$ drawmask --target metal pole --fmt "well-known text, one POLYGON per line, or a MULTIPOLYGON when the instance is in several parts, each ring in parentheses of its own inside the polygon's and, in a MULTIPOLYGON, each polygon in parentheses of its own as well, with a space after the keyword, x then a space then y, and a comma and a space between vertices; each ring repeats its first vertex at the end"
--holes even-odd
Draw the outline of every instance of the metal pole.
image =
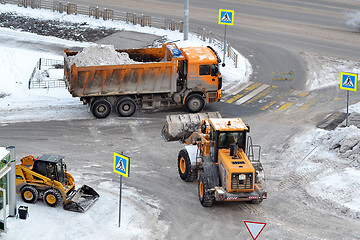
POLYGON ((223 62, 222 66, 225 67, 225 63, 226 51, 226 44, 227 46, 226 41, 226 26, 228 25, 225 25, 224 40, 224 47, 223 51, 224 53, 223 58, 223 62))
POLYGON ((119 205, 119 214, 118 227, 122 226, 121 225, 121 208, 122 192, 122 175, 120 175, 120 190, 119 205))
POLYGON ((6 149, 10 151, 10 159, 11 163, 9 165, 11 168, 9 175, 9 215, 13 217, 17 216, 16 215, 16 172, 15 167, 16 169, 16 164, 15 147, 13 146, 8 146, 6 149))
POLYGON ((185 0, 184 7, 184 40, 188 40, 189 24, 189 0, 185 0))
POLYGON ((349 92, 351 91, 347 90, 347 107, 346 122, 346 127, 348 127, 348 123, 349 109, 349 92))

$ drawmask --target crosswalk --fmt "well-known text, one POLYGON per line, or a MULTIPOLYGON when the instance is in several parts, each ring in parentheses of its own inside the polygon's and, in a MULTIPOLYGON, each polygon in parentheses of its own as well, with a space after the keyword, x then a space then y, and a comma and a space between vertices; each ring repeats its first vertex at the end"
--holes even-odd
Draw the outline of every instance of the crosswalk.
POLYGON ((314 106, 314 105, 325 104, 329 104, 335 101, 341 100, 342 98, 322 94, 319 92, 314 92, 298 90, 280 88, 276 86, 272 86, 256 82, 249 82, 244 84, 234 93, 227 95, 225 91, 221 101, 230 104, 238 105, 244 107, 255 108, 264 111, 278 111, 282 112, 295 111, 305 111, 314 106))

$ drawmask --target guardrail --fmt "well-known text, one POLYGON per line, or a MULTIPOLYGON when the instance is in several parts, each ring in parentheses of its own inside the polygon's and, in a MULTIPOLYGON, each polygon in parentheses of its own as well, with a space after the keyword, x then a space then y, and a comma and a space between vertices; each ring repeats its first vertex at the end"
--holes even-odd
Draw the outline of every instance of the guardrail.
MULTIPOLYGON (((77 14, 96 18, 97 19, 121 21, 144 27, 146 26, 175 31, 183 32, 184 28, 184 21, 177 21, 173 19, 163 19, 141 14, 140 16, 135 13, 125 12, 119 12, 105 8, 100 8, 97 6, 90 6, 88 7, 75 4, 68 2, 64 3, 60 1, 36 0, 0 0, 0 4, 4 4, 8 3, 20 6, 21 7, 37 9, 44 9, 51 10, 55 12, 78 15, 77 14)), ((224 41, 210 31, 207 35, 204 28, 198 28, 198 36, 204 41, 208 41, 219 47, 221 49, 223 49, 224 41)), ((235 67, 238 65, 238 57, 240 54, 234 48, 227 44, 227 56, 233 60, 235 67)))
POLYGON ((34 88, 52 88, 61 87, 65 88, 66 84, 63 78, 50 78, 49 74, 49 70, 50 71, 54 69, 60 69, 63 71, 64 66, 64 62, 61 60, 48 59, 44 58, 40 58, 35 66, 29 79, 28 86, 29 89, 34 88))

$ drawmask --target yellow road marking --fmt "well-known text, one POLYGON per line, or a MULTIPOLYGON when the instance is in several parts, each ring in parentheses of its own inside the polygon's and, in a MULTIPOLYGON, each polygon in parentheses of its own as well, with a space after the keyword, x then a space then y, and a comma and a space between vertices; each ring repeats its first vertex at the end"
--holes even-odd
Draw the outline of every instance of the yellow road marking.
POLYGON ((298 94, 298 96, 303 97, 307 96, 310 92, 302 92, 298 94))
MULTIPOLYGON (((261 110, 265 110, 272 106, 273 105, 277 102, 282 99, 286 96, 288 95, 283 95, 278 98, 278 99, 271 102, 260 109, 261 110)), ((290 90, 291 93, 293 90, 290 90)))
POLYGON ((224 102, 228 103, 232 103, 237 100, 244 96, 246 94, 250 91, 254 90, 256 88, 262 84, 260 83, 255 83, 244 89, 245 92, 242 94, 238 94, 233 97, 230 99, 224 102))
POLYGON ((305 104, 301 107, 297 110, 300 111, 306 110, 311 107, 311 106, 317 102, 318 98, 316 98, 312 100, 306 104, 305 104))
POLYGON ((267 95, 271 90, 273 89, 269 88, 267 89, 251 99, 242 105, 244 105, 244 106, 248 104, 252 103, 260 98, 261 98, 267 95))
POLYGON ((287 102, 280 107, 277 109, 283 111, 292 106, 292 105, 295 103, 287 102))

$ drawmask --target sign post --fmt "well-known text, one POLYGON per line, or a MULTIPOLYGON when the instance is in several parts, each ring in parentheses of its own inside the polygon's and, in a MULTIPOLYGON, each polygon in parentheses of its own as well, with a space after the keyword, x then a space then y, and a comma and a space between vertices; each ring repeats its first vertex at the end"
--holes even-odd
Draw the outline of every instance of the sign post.
POLYGON ((358 74, 352 73, 341 72, 340 75, 340 89, 347 90, 347 104, 346 123, 346 127, 348 127, 349 106, 349 92, 352 91, 357 91, 357 86, 358 74))
POLYGON ((118 227, 122 226, 121 225, 121 210, 122 190, 122 176, 129 177, 130 169, 130 157, 128 157, 122 154, 115 152, 114 153, 114 159, 113 170, 114 172, 119 174, 120 176, 120 187, 119 206, 119 212, 118 227))
POLYGON ((223 58, 223 62, 222 66, 225 67, 226 48, 227 45, 226 40, 226 29, 227 25, 234 25, 234 10, 231 10, 219 9, 219 14, 218 23, 224 25, 225 25, 224 38, 224 46, 223 51, 224 53, 223 58))

